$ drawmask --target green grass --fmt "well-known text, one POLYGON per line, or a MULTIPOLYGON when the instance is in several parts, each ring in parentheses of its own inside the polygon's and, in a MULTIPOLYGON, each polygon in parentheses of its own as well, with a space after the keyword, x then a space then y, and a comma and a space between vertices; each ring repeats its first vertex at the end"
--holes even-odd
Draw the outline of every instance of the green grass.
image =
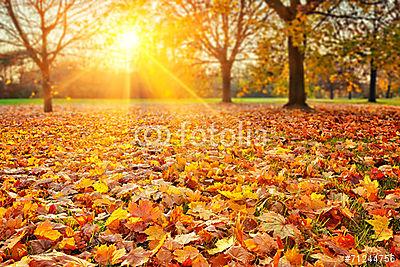
MULTIPOLYGON (((220 103, 220 98, 207 98, 205 99, 131 99, 127 100, 119 99, 54 99, 54 103, 63 105, 72 104, 79 104, 92 105, 105 104, 109 105, 116 104, 120 105, 123 104, 144 104, 148 103, 155 104, 174 104, 179 103, 183 104, 198 103, 220 103)), ((344 104, 352 104, 389 105, 400 106, 400 98, 386 99, 378 99, 377 103, 368 103, 366 99, 354 99, 350 100, 348 99, 341 98, 337 99, 309 99, 308 103, 312 105, 319 103, 344 104)), ((232 100, 234 103, 249 104, 275 104, 282 105, 287 102, 287 98, 236 98, 232 100)), ((42 104, 42 99, 38 99, 0 99, 0 105, 18 105, 29 104, 33 105, 42 104)))

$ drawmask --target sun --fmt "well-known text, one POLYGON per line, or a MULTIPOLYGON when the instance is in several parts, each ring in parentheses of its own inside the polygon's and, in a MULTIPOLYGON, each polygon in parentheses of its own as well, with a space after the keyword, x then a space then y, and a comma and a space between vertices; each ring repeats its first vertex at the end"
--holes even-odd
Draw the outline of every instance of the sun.
POLYGON ((131 51, 139 48, 141 40, 138 32, 136 29, 131 29, 131 30, 124 32, 119 35, 117 39, 118 46, 122 49, 126 51, 131 51))

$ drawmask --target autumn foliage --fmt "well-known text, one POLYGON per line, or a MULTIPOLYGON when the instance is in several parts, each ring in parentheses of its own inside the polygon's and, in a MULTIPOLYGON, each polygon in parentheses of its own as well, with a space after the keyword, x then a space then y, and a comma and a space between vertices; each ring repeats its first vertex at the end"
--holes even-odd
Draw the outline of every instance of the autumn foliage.
POLYGON ((400 108, 384 106, 317 105, 316 111, 308 113, 264 105, 197 105, 163 105, 133 106, 128 109, 104 106, 101 110, 91 106, 58 107, 59 113, 42 114, 37 106, 0 106, 0 182, 0 261, 2 266, 104 266, 118 265, 141 266, 330 266, 362 265, 364 259, 374 259, 390 266, 398 266, 400 254, 399 180, 400 174, 400 108), (236 129, 240 121, 245 124, 244 132, 265 129, 266 137, 263 144, 254 142, 229 146, 193 145, 189 142, 183 143, 179 132, 182 122, 187 123, 185 140, 196 137, 195 130, 214 126, 220 129, 236 129), (161 125, 172 131, 171 139, 164 146, 149 146, 138 143, 133 137, 137 127, 161 125), (391 255, 388 262, 381 255, 391 255))

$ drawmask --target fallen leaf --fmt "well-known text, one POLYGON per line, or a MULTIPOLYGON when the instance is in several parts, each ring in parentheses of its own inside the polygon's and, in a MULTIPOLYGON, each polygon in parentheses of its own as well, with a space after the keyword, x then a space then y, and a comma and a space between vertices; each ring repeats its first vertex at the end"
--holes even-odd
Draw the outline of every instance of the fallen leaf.
POLYGON ((51 222, 46 220, 38 225, 35 230, 33 234, 39 238, 41 238, 48 239, 54 241, 58 239, 58 238, 62 236, 60 232, 56 230, 53 230, 53 225, 52 227, 51 222))
POLYGON ((216 247, 212 249, 207 250, 207 252, 211 255, 213 255, 221 252, 229 248, 234 244, 235 240, 233 236, 229 238, 227 238, 221 239, 217 241, 215 245, 216 247))
POLYGON ((384 216, 376 215, 374 215, 372 220, 366 220, 369 224, 373 226, 374 232, 375 232, 374 237, 377 241, 381 241, 388 240, 393 237, 393 233, 392 229, 389 228, 389 223, 390 219, 384 216))
POLYGON ((121 208, 119 208, 114 211, 113 212, 107 220, 105 224, 106 226, 110 224, 116 220, 123 220, 128 218, 128 213, 129 212, 121 208))

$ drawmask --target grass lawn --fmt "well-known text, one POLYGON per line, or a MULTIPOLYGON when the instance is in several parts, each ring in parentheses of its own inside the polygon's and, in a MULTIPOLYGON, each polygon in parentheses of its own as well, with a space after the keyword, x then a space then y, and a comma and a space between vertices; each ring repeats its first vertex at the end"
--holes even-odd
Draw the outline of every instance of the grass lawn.
MULTIPOLYGON (((179 100, 171 99, 132 99, 128 100, 118 99, 54 99, 54 103, 64 105, 73 104, 96 105, 106 104, 109 105, 116 104, 120 105, 144 103, 155 104, 159 103, 164 104, 171 104, 180 103, 184 104, 197 103, 220 103, 220 98, 207 98, 205 99, 177 99, 179 100)), ((282 105, 287 102, 287 98, 237 98, 233 99, 233 103, 244 103, 248 104, 252 103, 257 104, 277 104, 282 105)), ((346 98, 333 99, 335 100, 325 99, 309 99, 308 103, 312 105, 317 103, 348 104, 370 104, 375 105, 375 103, 370 103, 365 99, 354 99, 350 100, 346 98)), ((0 99, 0 105, 10 105, 33 104, 42 104, 42 99, 0 99)), ((395 98, 391 99, 378 99, 376 104, 391 105, 400 106, 400 98, 395 98)))

